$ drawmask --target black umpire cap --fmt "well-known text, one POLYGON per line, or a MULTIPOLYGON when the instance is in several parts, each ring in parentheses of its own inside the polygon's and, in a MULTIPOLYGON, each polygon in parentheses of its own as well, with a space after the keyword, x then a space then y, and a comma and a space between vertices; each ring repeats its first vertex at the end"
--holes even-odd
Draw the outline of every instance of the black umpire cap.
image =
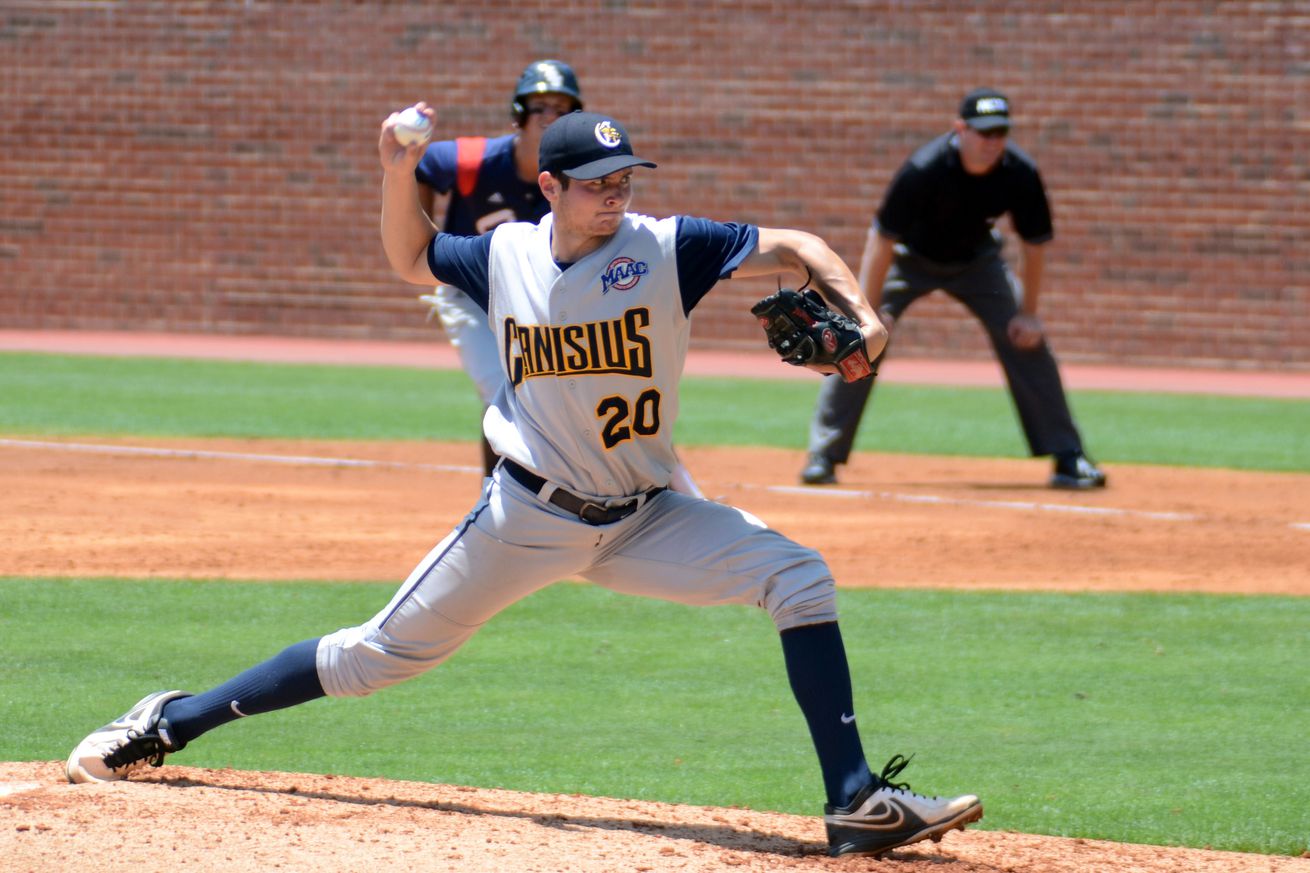
POLYGON ((579 111, 560 117, 547 128, 541 139, 539 150, 539 167, 541 171, 556 174, 562 173, 573 179, 586 180, 598 179, 620 170, 635 166, 655 168, 656 163, 634 156, 628 135, 622 125, 611 117, 595 113, 579 111))
POLYGON ((968 93, 963 99, 960 110, 960 116, 968 125, 976 130, 982 131, 1000 128, 1008 128, 1010 124, 1010 102, 1001 92, 988 88, 978 88, 968 93))

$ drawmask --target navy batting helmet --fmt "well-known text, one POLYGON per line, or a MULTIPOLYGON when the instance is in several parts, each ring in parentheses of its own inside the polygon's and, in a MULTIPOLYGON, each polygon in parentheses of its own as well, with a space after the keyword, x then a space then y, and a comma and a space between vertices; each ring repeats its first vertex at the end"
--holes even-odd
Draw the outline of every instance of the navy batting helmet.
POLYGON ((521 127, 525 121, 527 112, 524 98, 533 94, 552 93, 563 94, 574 99, 576 109, 584 108, 581 93, 576 75, 570 66, 562 61, 546 59, 533 62, 526 67, 518 80, 511 105, 513 117, 521 127))

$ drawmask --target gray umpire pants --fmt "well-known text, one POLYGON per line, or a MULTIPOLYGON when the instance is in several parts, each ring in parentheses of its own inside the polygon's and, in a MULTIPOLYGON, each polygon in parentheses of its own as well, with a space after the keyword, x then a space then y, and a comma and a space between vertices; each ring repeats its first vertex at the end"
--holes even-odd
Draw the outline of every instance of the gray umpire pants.
MULTIPOLYGON (((1039 456, 1082 450, 1081 438, 1073 422, 1055 358, 1045 341, 1029 351, 1013 347, 1006 333, 1009 322, 1019 311, 1022 291, 999 251, 967 265, 941 265, 909 252, 899 245, 883 288, 881 310, 891 316, 894 324, 915 300, 939 288, 964 304, 985 328, 1005 374, 1013 401, 1032 455, 1039 456)), ((810 430, 809 451, 839 464, 848 461, 862 415, 873 388, 874 378, 850 383, 831 375, 823 380, 810 430)))

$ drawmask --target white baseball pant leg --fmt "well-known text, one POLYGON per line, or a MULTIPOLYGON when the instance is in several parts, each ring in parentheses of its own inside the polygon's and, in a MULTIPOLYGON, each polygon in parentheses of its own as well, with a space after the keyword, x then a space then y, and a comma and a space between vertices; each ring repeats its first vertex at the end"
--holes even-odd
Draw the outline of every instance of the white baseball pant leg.
POLYGON ((505 379, 501 364, 497 341, 490 327, 487 315, 467 294, 452 286, 438 285, 432 294, 434 308, 451 343, 459 355, 462 367, 472 380, 484 406, 490 405, 505 379))
POLYGON ((322 637, 317 652, 318 674, 327 695, 362 696, 417 675, 442 663, 499 611, 557 580, 582 577, 618 592, 658 598, 691 605, 748 604, 768 610, 779 630, 836 619, 835 584, 820 555, 768 528, 759 519, 733 507, 669 491, 662 492, 629 517, 611 525, 591 526, 540 498, 500 471, 487 482, 482 498, 465 520, 425 557, 384 609, 364 624, 322 637))

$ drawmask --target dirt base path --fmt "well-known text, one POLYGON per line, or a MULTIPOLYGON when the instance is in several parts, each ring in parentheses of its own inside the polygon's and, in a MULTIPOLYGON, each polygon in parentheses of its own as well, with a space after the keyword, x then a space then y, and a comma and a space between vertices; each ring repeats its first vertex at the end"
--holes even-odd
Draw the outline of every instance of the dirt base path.
MULTIPOLYGON (((826 555, 841 585, 1086 590, 1142 590, 1310 594, 1310 492, 1306 476, 1154 467, 1111 467, 1111 488, 1089 493, 1056 492, 1044 487, 1049 467, 1042 460, 988 460, 864 454, 843 469, 840 488, 795 487, 800 453, 780 450, 687 448, 681 452, 706 493, 751 511, 778 529, 826 555)), ((303 442, 236 440, 10 440, 0 442, 0 574, 275 579, 400 580, 474 503, 481 483, 476 447, 468 444, 303 442)))
MULTIPOLYGON (((1236 873, 1310 871, 1310 860, 1129 845, 981 831, 960 833, 883 858, 827 858, 819 818, 575 796, 545 795, 343 777, 204 770, 167 766, 135 782, 90 786, 67 786, 58 762, 0 763, 0 868, 9 871, 269 870, 550 871, 651 871, 790 870, 1054 873, 1097 871, 1236 873)), ((1047 490, 1045 462, 863 455, 844 471, 841 488, 795 488, 798 452, 688 449, 682 453, 706 492, 752 511, 779 529, 825 553, 842 585, 1310 594, 1310 491, 1304 476, 1113 466, 1104 492, 1071 494, 1047 490)), ((0 439, 0 575, 399 580, 473 503, 480 483, 475 446, 438 444, 70 439, 0 439)))

